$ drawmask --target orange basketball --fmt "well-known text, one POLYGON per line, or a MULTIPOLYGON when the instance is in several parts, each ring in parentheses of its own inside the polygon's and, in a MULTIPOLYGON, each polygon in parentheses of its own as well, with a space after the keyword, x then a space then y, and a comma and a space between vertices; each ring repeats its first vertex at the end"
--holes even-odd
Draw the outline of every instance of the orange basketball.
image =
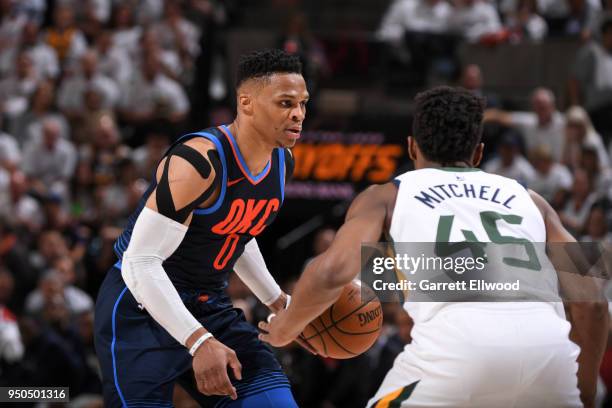
POLYGON ((347 359, 360 355, 369 349, 375 342, 379 336, 383 321, 383 315, 380 301, 371 289, 357 279, 345 286, 339 299, 329 308, 307 326, 301 334, 317 351, 337 359, 347 359))

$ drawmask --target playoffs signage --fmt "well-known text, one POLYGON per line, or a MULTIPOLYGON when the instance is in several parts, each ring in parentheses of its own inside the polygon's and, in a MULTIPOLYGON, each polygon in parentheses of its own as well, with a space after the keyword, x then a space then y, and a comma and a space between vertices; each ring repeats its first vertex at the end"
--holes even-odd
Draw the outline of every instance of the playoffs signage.
POLYGON ((292 150, 296 163, 292 181, 287 184, 285 194, 288 199, 333 200, 345 200, 350 199, 359 191, 368 185, 387 182, 394 176, 405 154, 405 144, 400 140, 389 141, 383 133, 376 132, 358 133, 312 131, 303 133, 300 141, 292 150))

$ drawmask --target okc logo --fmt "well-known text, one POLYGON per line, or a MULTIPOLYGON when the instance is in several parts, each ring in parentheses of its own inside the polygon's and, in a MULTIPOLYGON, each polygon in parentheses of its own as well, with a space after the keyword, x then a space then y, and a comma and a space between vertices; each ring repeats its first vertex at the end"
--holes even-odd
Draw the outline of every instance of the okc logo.
POLYGON ((280 207, 280 201, 275 198, 270 200, 258 200, 250 199, 246 200, 240 199, 235 199, 232 203, 228 214, 224 220, 217 224, 212 228, 212 232, 219 235, 240 234, 248 233, 253 236, 260 234, 265 229, 267 221, 273 212, 277 212, 280 207), (256 224, 255 219, 263 212, 263 214, 256 224))

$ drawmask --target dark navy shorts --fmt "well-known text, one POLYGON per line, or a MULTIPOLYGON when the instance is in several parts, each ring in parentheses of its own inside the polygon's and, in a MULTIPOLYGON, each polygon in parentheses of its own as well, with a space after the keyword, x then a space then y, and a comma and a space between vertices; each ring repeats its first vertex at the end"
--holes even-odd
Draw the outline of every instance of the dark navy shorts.
MULTIPOLYGON (((120 270, 114 267, 108 272, 97 297, 95 312, 95 344, 102 371, 105 407, 171 407, 174 384, 178 381, 203 407, 225 407, 234 405, 229 397, 216 396, 206 397, 197 390, 192 369, 192 358, 185 347, 181 345, 162 328, 145 310, 141 310, 122 279, 120 270)), ((180 294, 189 311, 221 342, 235 351, 242 366, 242 381, 233 381, 243 406, 248 407, 247 398, 256 394, 279 395, 290 399, 273 406, 296 406, 290 393, 290 386, 270 348, 259 340, 257 330, 246 321, 242 310, 233 307, 229 297, 222 293, 184 292, 180 294)))

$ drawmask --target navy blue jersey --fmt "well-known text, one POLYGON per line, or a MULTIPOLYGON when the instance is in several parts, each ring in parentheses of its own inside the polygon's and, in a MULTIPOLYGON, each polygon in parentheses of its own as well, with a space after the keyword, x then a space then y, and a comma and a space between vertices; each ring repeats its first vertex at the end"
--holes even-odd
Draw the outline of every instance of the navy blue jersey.
MULTIPOLYGON (((274 219, 279 211, 284 198, 285 170, 285 149, 275 148, 263 172, 256 176, 251 174, 233 136, 227 126, 219 126, 183 136, 172 145, 166 154, 176 145, 196 137, 203 137, 214 143, 222 165, 222 174, 216 174, 221 178, 219 198, 209 208, 198 208, 194 210, 192 219, 184 239, 176 251, 162 265, 177 289, 215 291, 224 289, 227 285, 229 275, 248 241, 262 232, 274 219)), ((120 268, 121 257, 129 243, 133 227, 148 198, 156 186, 155 178, 141 199, 135 212, 130 216, 128 225, 115 243, 114 248, 119 260, 116 266, 120 268)))

